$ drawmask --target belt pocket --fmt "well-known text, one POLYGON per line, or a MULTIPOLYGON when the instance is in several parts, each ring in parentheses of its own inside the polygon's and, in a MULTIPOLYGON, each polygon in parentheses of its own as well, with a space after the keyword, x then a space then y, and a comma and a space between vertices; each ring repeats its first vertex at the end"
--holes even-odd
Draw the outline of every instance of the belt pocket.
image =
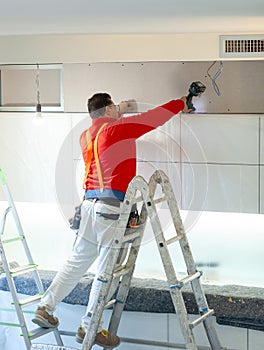
MULTIPOLYGON (((133 211, 130 214, 127 225, 128 228, 135 228, 139 227, 140 223, 140 218, 137 210, 133 211)), ((114 220, 118 220, 120 215, 118 214, 112 214, 106 213, 96 212, 97 215, 103 217, 107 219, 114 220)))
POLYGON ((118 220, 119 218, 119 214, 110 214, 106 213, 96 212, 97 215, 103 217, 107 219, 114 220, 118 220))

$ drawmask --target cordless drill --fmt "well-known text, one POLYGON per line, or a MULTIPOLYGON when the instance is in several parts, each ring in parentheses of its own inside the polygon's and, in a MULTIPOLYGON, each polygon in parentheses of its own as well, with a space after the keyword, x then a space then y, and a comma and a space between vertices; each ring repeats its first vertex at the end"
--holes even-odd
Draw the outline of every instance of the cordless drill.
POLYGON ((204 84, 199 81, 195 81, 197 82, 192 82, 189 89, 189 93, 186 100, 187 105, 190 110, 191 110, 190 113, 195 111, 196 110, 192 102, 192 98, 195 96, 199 96, 205 91, 206 87, 204 84))

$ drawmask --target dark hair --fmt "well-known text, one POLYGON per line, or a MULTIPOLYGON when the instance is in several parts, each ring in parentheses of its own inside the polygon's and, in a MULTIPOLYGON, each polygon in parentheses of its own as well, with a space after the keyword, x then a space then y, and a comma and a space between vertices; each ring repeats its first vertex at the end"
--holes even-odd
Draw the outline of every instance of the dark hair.
POLYGON ((88 111, 92 119, 96 118, 101 117, 104 115, 105 111, 105 107, 113 103, 110 95, 107 93, 97 93, 92 96, 92 97, 88 99, 88 105, 87 103, 88 111))

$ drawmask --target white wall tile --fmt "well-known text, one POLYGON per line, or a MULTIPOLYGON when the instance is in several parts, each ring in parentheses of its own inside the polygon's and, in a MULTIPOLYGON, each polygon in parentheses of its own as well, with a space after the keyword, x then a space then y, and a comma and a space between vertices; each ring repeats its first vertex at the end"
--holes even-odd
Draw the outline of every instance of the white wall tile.
POLYGON ((264 164, 264 115, 260 115, 260 162, 263 166, 264 164))
POLYGON ((248 332, 249 346, 248 350, 263 350, 264 344, 264 332, 262 331, 258 331, 249 329, 248 332))
POLYGON ((224 165, 214 165, 184 164, 183 167, 183 208, 190 210, 209 210, 231 212, 258 213, 258 198, 259 185, 258 182, 258 166, 224 165))
POLYGON ((181 165, 178 163, 171 163, 155 161, 138 161, 137 164, 137 175, 139 175, 143 176, 146 181, 149 181, 149 179, 153 173, 157 170, 162 170, 168 176, 178 203, 179 207, 181 207, 182 196, 181 198, 182 192, 181 188, 182 176, 181 165))
POLYGON ((260 166, 260 193, 259 191, 260 199, 260 213, 264 214, 264 165, 260 166))
MULTIPOLYGON (((62 143, 70 128, 70 120, 62 114, 47 114, 43 113, 42 119, 37 119, 33 113, 23 114, 16 113, 11 115, 3 114, 0 119, 1 141, 0 153, 1 165, 6 176, 7 180, 16 200, 21 201, 31 201, 38 202, 55 201, 56 195, 54 190, 55 184, 55 171, 62 143)), ((71 159, 71 152, 67 151, 71 159)))
POLYGON ((168 163, 177 161, 178 163, 181 159, 181 153, 180 124, 181 124, 179 116, 175 116, 163 125, 152 131, 144 135, 137 140, 137 159, 143 161, 149 161, 168 162, 168 163))
POLYGON ((82 159, 81 148, 80 149, 79 139, 82 132, 87 129, 91 126, 91 119, 88 113, 70 113, 71 121, 71 128, 70 133, 66 136, 68 136, 68 140, 67 141, 72 145, 73 153, 73 158, 76 159, 82 159))
POLYGON ((259 124, 258 116, 250 115, 202 115, 188 116, 182 117, 182 124, 181 128, 182 132, 181 138, 182 138, 183 160, 194 162, 232 163, 236 163, 254 164, 258 163, 258 140, 259 132, 258 128, 259 124))

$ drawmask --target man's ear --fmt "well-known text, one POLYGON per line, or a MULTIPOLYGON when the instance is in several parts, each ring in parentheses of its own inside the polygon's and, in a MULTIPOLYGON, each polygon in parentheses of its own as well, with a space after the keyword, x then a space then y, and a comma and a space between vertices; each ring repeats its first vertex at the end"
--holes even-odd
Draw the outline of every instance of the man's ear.
POLYGON ((110 108, 111 107, 107 106, 105 108, 105 115, 108 116, 110 115, 110 108))

